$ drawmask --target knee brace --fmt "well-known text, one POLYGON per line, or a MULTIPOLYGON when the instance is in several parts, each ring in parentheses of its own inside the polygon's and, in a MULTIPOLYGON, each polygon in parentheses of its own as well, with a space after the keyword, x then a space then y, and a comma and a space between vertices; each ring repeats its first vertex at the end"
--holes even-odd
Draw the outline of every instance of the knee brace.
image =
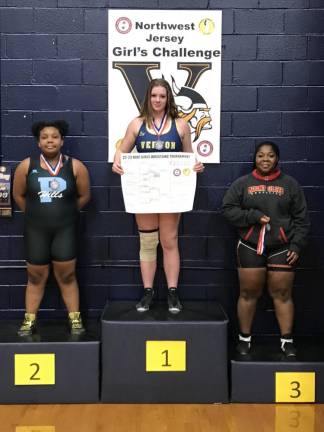
POLYGON ((157 248, 159 241, 159 234, 158 230, 156 230, 152 232, 145 232, 139 231, 140 241, 140 260, 143 261, 147 261, 151 262, 156 260, 157 258, 157 248))

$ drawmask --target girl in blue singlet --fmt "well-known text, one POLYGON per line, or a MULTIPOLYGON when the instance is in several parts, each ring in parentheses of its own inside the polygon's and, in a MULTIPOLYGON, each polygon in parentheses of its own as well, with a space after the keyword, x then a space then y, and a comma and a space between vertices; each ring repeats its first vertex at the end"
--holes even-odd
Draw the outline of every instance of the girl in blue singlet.
MULTIPOLYGON (((170 86, 165 79, 155 79, 150 82, 139 116, 132 120, 127 129, 126 134, 120 146, 116 152, 112 169, 117 174, 123 175, 120 158, 121 153, 129 153, 136 146, 138 152, 163 152, 178 151, 192 152, 189 124, 179 117, 170 86)), ((157 264, 156 259, 158 242, 160 242, 163 250, 163 261, 168 287, 168 305, 170 313, 178 313, 182 308, 177 291, 180 263, 178 244, 178 227, 180 219, 180 213, 161 213, 157 214, 136 214, 136 220, 138 227, 140 239, 140 262, 141 272, 144 288, 144 295, 136 306, 139 312, 147 311, 152 303, 154 294, 153 285, 157 264)), ((197 172, 202 172, 204 168, 202 162, 197 162, 193 168, 197 172)))

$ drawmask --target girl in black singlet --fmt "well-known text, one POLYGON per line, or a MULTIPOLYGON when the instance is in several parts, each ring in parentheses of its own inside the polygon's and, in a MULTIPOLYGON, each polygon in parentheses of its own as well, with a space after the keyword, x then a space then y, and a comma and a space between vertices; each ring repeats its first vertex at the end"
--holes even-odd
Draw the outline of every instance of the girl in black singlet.
POLYGON ((76 259, 76 225, 78 212, 88 201, 90 197, 89 177, 87 169, 79 160, 65 156, 61 152, 64 137, 68 130, 68 124, 63 121, 35 123, 32 128, 33 135, 37 138, 41 154, 39 158, 35 159, 28 158, 22 161, 16 169, 13 187, 13 195, 18 206, 25 214, 25 226, 24 235, 26 254, 28 281, 26 291, 26 311, 23 323, 18 332, 21 335, 29 335, 36 329, 36 316, 44 291, 49 272, 49 264, 53 264, 53 271, 69 313, 69 322, 72 333, 80 333, 84 331, 79 309, 79 291, 75 273, 76 259))

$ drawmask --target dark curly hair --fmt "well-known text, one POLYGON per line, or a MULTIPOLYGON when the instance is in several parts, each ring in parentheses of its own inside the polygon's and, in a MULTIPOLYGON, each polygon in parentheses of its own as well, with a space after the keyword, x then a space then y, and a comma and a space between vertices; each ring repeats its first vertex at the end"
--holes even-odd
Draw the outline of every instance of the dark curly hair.
POLYGON ((56 128, 59 132, 62 138, 66 136, 68 132, 69 128, 69 127, 68 123, 64 120, 56 120, 52 121, 42 121, 34 123, 33 124, 31 129, 32 133, 35 138, 39 139, 40 135, 40 133, 44 128, 48 127, 52 127, 56 128))
POLYGON ((256 145, 253 158, 253 168, 256 168, 256 156, 262 146, 266 145, 270 146, 277 157, 277 162, 276 167, 278 164, 278 162, 280 158, 280 150, 278 146, 278 145, 271 141, 263 141, 256 145))

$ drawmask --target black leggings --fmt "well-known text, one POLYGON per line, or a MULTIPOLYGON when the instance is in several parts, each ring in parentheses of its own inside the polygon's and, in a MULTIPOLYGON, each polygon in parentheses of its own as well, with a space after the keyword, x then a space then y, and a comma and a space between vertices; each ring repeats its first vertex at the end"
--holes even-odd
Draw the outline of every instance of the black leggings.
POLYGON ((71 224, 56 228, 40 227, 36 227, 26 223, 25 226, 24 236, 26 257, 28 263, 36 265, 44 265, 48 264, 52 261, 56 261, 63 262, 73 260, 76 256, 76 224, 71 224))

